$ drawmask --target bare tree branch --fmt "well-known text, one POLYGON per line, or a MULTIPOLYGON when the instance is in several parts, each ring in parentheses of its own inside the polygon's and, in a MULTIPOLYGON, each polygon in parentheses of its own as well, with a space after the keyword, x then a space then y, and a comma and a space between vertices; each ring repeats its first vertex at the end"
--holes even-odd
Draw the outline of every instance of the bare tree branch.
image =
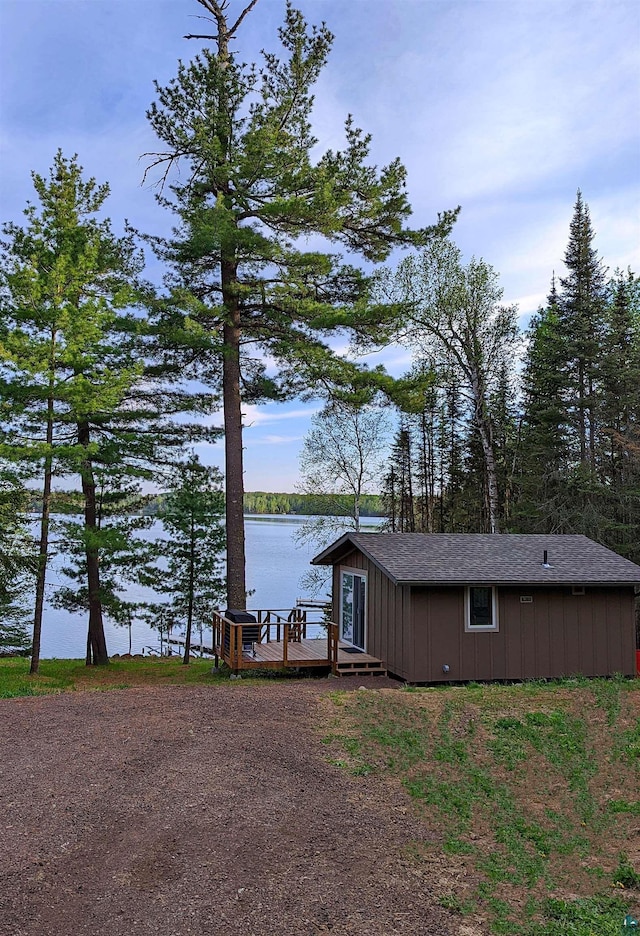
POLYGON ((226 43, 234 36, 246 16, 256 5, 259 0, 253 0, 247 5, 231 28, 227 28, 227 22, 226 11, 228 8, 228 3, 224 0, 220 3, 215 0, 197 0, 214 17, 218 27, 218 35, 191 34, 185 35, 185 39, 202 39, 217 40, 221 39, 226 43))
POLYGON ((228 38, 232 38, 237 30, 241 24, 246 15, 256 6, 258 0, 251 0, 251 2, 244 10, 240 15, 233 27, 229 30, 227 34, 228 38))

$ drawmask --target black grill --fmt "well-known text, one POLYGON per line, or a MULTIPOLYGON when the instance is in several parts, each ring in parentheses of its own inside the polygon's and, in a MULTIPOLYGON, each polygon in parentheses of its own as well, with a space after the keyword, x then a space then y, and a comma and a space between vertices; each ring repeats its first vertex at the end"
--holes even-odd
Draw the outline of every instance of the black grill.
POLYGON ((242 635, 242 641, 243 647, 260 641, 260 627, 255 616, 245 610, 227 609, 224 614, 227 619, 235 624, 243 624, 242 635), (249 624, 257 625, 255 627, 245 626, 249 624))

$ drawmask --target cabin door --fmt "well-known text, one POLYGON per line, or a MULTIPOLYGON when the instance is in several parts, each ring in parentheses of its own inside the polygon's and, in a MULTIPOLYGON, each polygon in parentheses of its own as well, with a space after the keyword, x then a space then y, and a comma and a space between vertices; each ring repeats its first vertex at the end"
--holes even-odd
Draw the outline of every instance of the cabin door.
POLYGON ((365 650, 365 620, 366 598, 366 579, 364 575, 348 571, 341 571, 340 639, 344 642, 348 643, 361 650, 365 650))

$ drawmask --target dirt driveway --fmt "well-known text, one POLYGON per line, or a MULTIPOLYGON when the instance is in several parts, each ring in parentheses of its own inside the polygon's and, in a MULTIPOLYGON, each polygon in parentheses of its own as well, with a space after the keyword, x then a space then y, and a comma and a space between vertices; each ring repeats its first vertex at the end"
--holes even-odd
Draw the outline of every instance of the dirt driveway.
MULTIPOLYGON (((70 694, 0 701, 0 806, 4 832, 0 840, 0 935, 7 936, 179 936, 190 934, 261 936, 315 936, 321 934, 372 936, 447 936, 460 932, 458 923, 435 903, 425 871, 410 858, 410 841, 429 836, 429 830, 413 817, 402 792, 374 776, 355 777, 329 763, 321 740, 327 690, 336 688, 335 681, 315 680, 258 686, 237 682, 221 688, 163 688, 70 694)), ((340 689, 355 681, 342 680, 340 689)))

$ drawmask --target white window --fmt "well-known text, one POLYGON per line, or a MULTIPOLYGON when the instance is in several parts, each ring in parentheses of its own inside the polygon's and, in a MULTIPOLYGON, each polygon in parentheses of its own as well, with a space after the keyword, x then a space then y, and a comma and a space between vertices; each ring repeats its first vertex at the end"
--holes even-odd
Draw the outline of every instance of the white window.
POLYGON ((495 588, 490 586, 471 586, 466 589, 465 596, 465 631, 470 632, 498 631, 498 609, 495 588))

